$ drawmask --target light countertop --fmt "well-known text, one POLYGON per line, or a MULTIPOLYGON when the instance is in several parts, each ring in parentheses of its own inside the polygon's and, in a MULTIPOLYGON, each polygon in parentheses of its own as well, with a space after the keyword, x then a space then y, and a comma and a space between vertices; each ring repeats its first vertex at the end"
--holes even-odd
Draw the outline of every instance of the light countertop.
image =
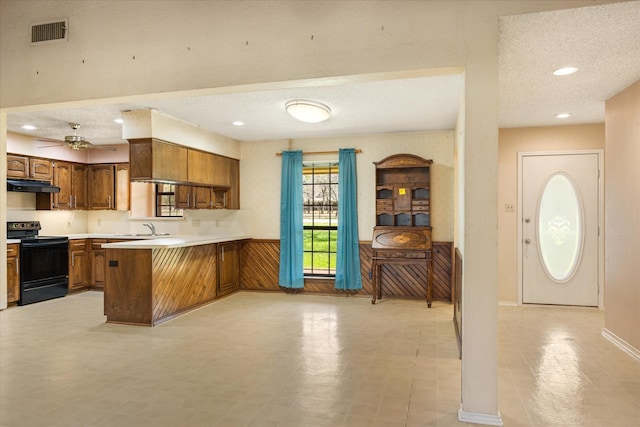
POLYGON ((19 244, 21 242, 20 239, 8 239, 6 240, 7 244, 15 244, 15 243, 19 244))
MULTIPOLYGON (((142 240, 132 240, 124 242, 111 243, 101 244, 102 248, 131 249, 156 249, 175 248, 193 246, 217 243, 240 240, 250 239, 252 237, 248 235, 216 236, 206 235, 176 235, 174 236, 147 236, 142 240)), ((140 237, 133 236, 132 239, 140 239, 140 237)), ((120 236, 114 236, 110 238, 120 238, 120 236)))

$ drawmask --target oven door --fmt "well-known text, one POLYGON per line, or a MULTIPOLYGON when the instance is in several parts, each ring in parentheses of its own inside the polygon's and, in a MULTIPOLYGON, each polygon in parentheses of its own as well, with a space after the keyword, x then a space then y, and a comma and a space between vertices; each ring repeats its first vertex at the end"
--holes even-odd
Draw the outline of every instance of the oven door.
POLYGON ((36 241, 25 241, 21 242, 21 249, 20 264, 21 262, 20 275, 22 284, 60 277, 68 277, 68 240, 36 241))

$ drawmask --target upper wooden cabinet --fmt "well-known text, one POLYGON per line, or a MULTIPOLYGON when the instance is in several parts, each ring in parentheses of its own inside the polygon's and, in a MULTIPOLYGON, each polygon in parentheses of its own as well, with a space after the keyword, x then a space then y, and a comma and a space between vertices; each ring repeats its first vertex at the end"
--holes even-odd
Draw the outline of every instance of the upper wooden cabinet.
POLYGON ((373 162, 376 166, 376 226, 430 226, 430 170, 433 160, 427 160, 417 156, 408 154, 397 154, 386 158, 379 162, 373 162))
POLYGON ((230 187, 232 183, 232 163, 238 161, 223 156, 186 147, 151 138, 129 140, 130 146, 130 181, 157 182, 164 182, 199 186, 220 187, 230 187))
POLYGON ((32 179, 44 181, 51 181, 53 174, 52 161, 50 160, 26 156, 7 154, 7 177, 11 178, 28 179, 32 179))
POLYGON ((61 189, 59 193, 40 193, 36 194, 36 209, 88 209, 87 190, 88 166, 85 164, 60 161, 53 161, 53 184, 61 189))
POLYGON ((129 210, 129 168, 128 164, 93 164, 89 166, 89 209, 94 210, 129 210))
POLYGON ((188 170, 187 166, 188 148, 155 139, 147 138, 142 139, 135 139, 129 140, 130 154, 130 181, 187 183, 188 181, 188 170))

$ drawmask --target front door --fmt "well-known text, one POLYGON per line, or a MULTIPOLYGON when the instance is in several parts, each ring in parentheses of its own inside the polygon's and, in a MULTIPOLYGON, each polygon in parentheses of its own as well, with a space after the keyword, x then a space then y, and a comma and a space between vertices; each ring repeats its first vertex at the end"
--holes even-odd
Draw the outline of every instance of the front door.
POLYGON ((522 232, 521 264, 522 268, 522 303, 591 306, 598 306, 599 260, 599 153, 577 153, 573 154, 522 155, 522 204, 521 208, 522 232))

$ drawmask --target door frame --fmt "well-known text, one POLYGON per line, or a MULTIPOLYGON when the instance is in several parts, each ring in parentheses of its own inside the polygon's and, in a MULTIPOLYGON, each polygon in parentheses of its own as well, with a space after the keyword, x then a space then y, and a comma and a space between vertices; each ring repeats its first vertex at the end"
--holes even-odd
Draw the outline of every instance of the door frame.
POLYGON ((538 151, 532 152, 518 152, 518 183, 517 192, 518 196, 517 209, 517 271, 518 293, 518 305, 523 305, 523 272, 522 245, 523 237, 522 233, 523 211, 523 197, 522 193, 523 177, 523 158, 534 156, 563 155, 590 154, 596 154, 598 157, 598 223, 598 237, 597 241, 598 249, 598 309, 604 310, 604 235, 605 231, 604 224, 604 149, 589 149, 587 150, 538 151))

